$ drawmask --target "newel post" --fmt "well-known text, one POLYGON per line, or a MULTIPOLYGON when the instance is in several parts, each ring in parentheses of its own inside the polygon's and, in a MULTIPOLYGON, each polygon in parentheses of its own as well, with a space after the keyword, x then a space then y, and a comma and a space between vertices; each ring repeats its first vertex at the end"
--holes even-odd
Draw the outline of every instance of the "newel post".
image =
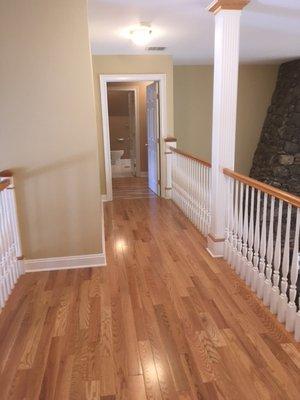
POLYGON ((168 137, 164 139, 164 153, 166 160, 166 180, 165 193, 165 197, 168 199, 172 198, 172 154, 173 154, 170 148, 171 147, 176 148, 177 144, 177 139, 173 137, 168 137))
POLYGON ((225 198, 226 189, 225 184, 225 180, 222 170, 224 167, 234 169, 235 153, 236 120, 239 52, 239 35, 241 10, 249 3, 249 0, 214 0, 207 9, 215 14, 214 73, 213 96, 212 150, 212 170, 211 193, 211 225, 210 232, 208 236, 208 251, 215 257, 222 257, 224 253, 225 229, 225 213, 226 209, 225 198))

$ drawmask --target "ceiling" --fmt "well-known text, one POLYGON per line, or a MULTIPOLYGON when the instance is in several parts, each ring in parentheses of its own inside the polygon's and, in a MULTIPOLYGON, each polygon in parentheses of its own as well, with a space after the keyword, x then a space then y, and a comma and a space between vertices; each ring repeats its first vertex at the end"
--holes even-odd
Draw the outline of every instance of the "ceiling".
MULTIPOLYGON (((92 53, 101 55, 124 54, 130 55, 145 54, 169 54, 173 56, 176 65, 209 64, 213 62, 214 16, 206 10, 206 6, 212 2, 208 0, 89 0, 88 12, 92 53), (130 40, 124 36, 124 31, 128 32, 128 28, 141 22, 150 22, 155 35, 149 45, 154 46, 165 46, 168 48, 163 52, 149 52, 132 44, 130 40)), ((250 4, 244 9, 241 18, 240 58, 243 63, 274 63, 300 57, 300 0, 251 0, 250 4)))

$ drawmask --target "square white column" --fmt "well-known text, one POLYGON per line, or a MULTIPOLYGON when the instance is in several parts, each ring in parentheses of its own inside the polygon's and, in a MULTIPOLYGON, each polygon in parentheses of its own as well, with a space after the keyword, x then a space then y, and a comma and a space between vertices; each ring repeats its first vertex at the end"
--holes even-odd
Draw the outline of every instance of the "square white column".
POLYGON ((212 145, 212 169, 211 202, 211 228, 208 237, 208 251, 215 257, 222 257, 224 252, 225 228, 225 179, 223 173, 223 168, 234 169, 235 153, 236 122, 239 55, 239 37, 241 9, 248 3, 244 0, 232 1, 219 0, 214 2, 208 10, 215 12, 215 32, 214 65, 213 104, 212 145), (233 2, 236 9, 233 9, 233 2))

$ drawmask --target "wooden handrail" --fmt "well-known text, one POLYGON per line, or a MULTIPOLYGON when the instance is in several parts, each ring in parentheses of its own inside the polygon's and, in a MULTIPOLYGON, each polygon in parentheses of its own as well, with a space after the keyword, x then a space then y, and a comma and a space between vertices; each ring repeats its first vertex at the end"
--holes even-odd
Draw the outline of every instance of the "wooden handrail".
POLYGON ((8 170, 2 170, 4 171, 0 171, 0 178, 9 178, 13 177, 13 175, 12 171, 8 170))
POLYGON ((7 188, 9 185, 10 187, 11 182, 8 180, 2 180, 4 181, 0 182, 0 192, 7 188))
POLYGON ((171 146, 168 148, 173 152, 184 156, 188 158, 192 159, 201 164, 205 166, 210 168, 211 167, 211 163, 208 162, 201 159, 196 156, 178 149, 171 146))
POLYGON ((289 193, 276 188, 272 186, 243 175, 235 172, 227 168, 223 168, 223 172, 225 175, 235 179, 245 184, 255 188, 272 196, 289 203, 294 206, 300 208, 300 197, 293 195, 289 193))

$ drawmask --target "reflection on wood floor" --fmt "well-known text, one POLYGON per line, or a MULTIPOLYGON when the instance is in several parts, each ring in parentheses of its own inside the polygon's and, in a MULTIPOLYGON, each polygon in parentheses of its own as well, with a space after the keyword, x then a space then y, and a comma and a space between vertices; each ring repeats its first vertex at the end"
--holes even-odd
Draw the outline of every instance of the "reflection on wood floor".
POLYGON ((129 177, 131 178, 126 177, 126 178, 112 178, 113 194, 113 199, 128 199, 149 198, 155 198, 156 196, 148 187, 148 182, 147 178, 135 177, 129 177))
POLYGON ((171 201, 159 198, 121 199, 105 204, 107 267, 33 273, 22 276, 0 316, 0 400, 86 400, 275 400, 299 400, 300 386, 300 359, 299 346, 255 296, 223 261, 211 258, 205 250, 206 241, 171 201))

